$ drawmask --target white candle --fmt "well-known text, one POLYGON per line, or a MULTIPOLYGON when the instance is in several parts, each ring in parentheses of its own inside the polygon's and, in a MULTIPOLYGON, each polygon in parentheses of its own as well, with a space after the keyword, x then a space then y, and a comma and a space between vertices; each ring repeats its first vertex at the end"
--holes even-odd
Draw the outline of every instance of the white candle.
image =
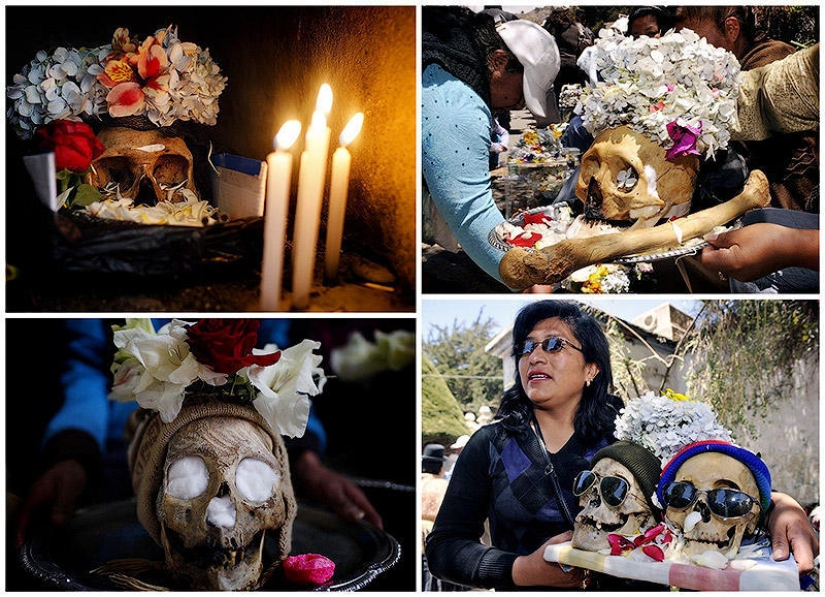
POLYGON ((337 280, 343 231, 347 200, 351 157, 347 147, 357 136, 361 129, 363 121, 363 113, 358 113, 349 122, 343 130, 339 138, 340 147, 333 153, 332 164, 329 209, 326 240, 325 275, 328 280, 337 280))
POLYGON ((326 114, 331 109, 332 95, 329 86, 325 84, 321 87, 310 127, 307 132, 305 149, 301 157, 296 215, 293 238, 292 307, 302 309, 308 308, 310 291, 314 275, 314 268, 326 172, 330 131, 326 124, 326 114))
POLYGON ((267 178, 265 204, 264 239, 261 281, 261 311, 278 311, 282 287, 284 247, 292 168, 292 155, 288 151, 301 132, 301 123, 293 120, 285 123, 276 135, 274 142, 275 151, 267 155, 267 178))

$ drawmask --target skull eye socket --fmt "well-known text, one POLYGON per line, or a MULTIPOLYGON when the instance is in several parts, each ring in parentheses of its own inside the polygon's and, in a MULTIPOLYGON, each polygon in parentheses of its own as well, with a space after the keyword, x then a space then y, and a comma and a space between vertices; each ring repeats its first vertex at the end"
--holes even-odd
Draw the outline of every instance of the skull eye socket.
POLYGON ((623 169, 618 172, 616 184, 617 189, 628 192, 634 188, 638 181, 638 175, 636 171, 632 166, 628 166, 627 169, 623 169))
POLYGON ((238 491, 244 499, 253 502, 263 502, 272 497, 280 480, 280 474, 274 470, 270 465, 260 460, 252 458, 246 458, 239 463, 236 473, 235 485, 238 491))
POLYGON ((97 172, 99 188, 103 188, 112 183, 119 186, 123 190, 130 189, 134 184, 136 180, 136 176, 132 165, 129 160, 123 157, 112 157, 98 160, 95 166, 97 172))
POLYGON ((188 163, 183 156, 175 155, 163 155, 156 161, 153 171, 153 176, 159 185, 164 186, 174 186, 179 184, 188 180, 188 163))
POLYGON ((192 499, 202 494, 207 488, 209 475, 206 465, 200 456, 188 456, 180 459, 171 464, 167 471, 167 478, 166 493, 174 498, 183 499, 192 499))

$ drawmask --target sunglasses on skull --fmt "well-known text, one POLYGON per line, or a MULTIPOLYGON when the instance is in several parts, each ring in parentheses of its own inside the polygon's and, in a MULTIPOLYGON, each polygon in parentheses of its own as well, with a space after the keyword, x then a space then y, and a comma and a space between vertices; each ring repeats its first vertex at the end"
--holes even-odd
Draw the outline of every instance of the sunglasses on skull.
POLYGON ((620 477, 614 476, 605 476, 603 477, 592 471, 583 471, 578 474, 574 480, 572 491, 575 496, 579 497, 586 493, 592 488, 596 486, 601 499, 611 507, 619 507, 629 495, 630 487, 629 482, 620 477))
POLYGON ((576 346, 566 339, 558 337, 550 337, 540 341, 526 340, 518 352, 520 356, 531 354, 540 346, 544 352, 553 353, 560 352, 564 347, 566 345, 580 352, 583 352, 582 348, 576 346))
POLYGON ((677 510, 683 510, 688 508, 696 502, 700 494, 705 494, 705 502, 712 513, 724 518, 733 518, 745 516, 751 512, 753 507, 757 502, 754 498, 738 490, 727 488, 722 488, 710 490, 701 490, 686 482, 675 481, 668 484, 662 493, 665 506, 677 510))

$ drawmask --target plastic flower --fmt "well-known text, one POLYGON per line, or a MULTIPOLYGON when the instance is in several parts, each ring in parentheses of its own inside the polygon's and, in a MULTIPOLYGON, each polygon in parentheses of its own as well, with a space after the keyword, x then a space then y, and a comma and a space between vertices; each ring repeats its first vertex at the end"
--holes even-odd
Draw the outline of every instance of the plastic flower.
MULTIPOLYGON (((246 371, 250 382, 258 392, 253 404, 256 409, 272 428, 289 437, 299 437, 303 435, 308 420, 310 405, 309 397, 320 394, 326 382, 326 377, 320 365, 323 357, 312 352, 320 347, 320 342, 305 339, 300 344, 283 350, 279 362, 269 366, 252 365, 246 371)), ((269 354, 278 349, 275 345, 268 345, 262 350, 254 349, 252 354, 269 354)))

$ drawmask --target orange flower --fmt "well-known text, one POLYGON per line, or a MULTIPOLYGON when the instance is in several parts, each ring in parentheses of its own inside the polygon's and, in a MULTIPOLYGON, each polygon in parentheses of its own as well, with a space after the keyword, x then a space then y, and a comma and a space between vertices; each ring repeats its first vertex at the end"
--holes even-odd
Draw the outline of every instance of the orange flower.
POLYGON ((98 75, 98 80, 111 90, 106 97, 109 108, 109 114, 114 117, 123 117, 141 113, 145 106, 147 91, 151 95, 168 90, 169 74, 168 76, 169 61, 165 51, 155 38, 151 36, 147 37, 138 50, 128 39, 128 30, 120 28, 116 31, 112 47, 120 50, 137 49, 137 55, 133 52, 111 54, 107 61, 103 72, 98 75))
POLYGON ((111 60, 105 64, 104 72, 98 75, 98 80, 110 89, 121 83, 128 82, 132 82, 136 80, 136 76, 131 66, 128 62, 121 60, 111 60))

